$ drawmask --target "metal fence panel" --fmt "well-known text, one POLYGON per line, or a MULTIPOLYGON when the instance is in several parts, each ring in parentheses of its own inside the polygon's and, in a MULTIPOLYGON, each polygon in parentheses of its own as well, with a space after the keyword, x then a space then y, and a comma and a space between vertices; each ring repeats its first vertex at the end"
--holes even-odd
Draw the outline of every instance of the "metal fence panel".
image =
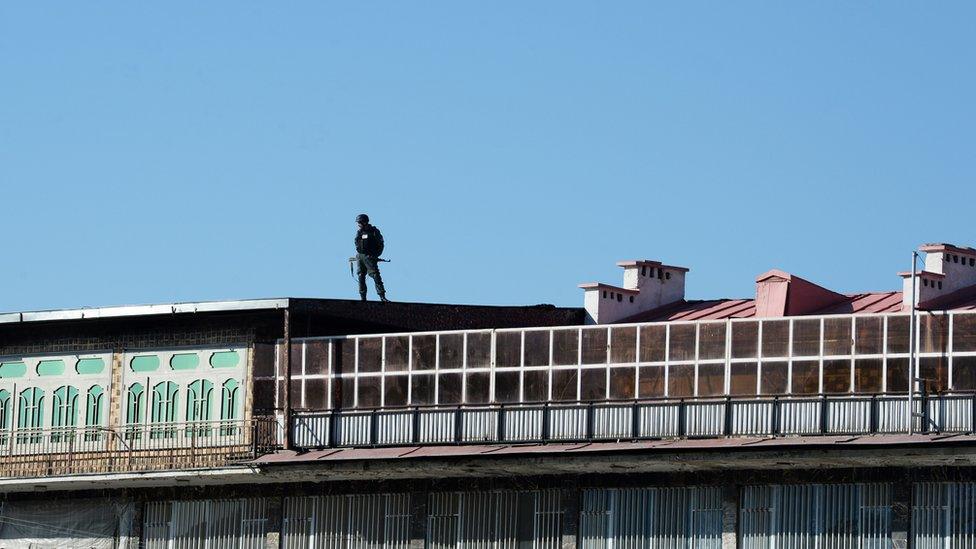
POLYGON ((528 408, 524 409, 505 409, 504 416, 506 440, 515 442, 519 441, 538 440, 542 437, 542 427, 544 411, 538 408, 528 408))
POLYGON ((376 423, 376 440, 377 444, 409 444, 413 439, 413 413, 409 411, 403 411, 399 412, 385 412, 377 414, 376 423))
POLYGON ((646 438, 660 438, 677 436, 679 432, 679 417, 680 407, 676 404, 653 404, 639 406, 639 436, 646 438))
POLYGON ((609 439, 618 439, 631 437, 633 433, 633 407, 628 405, 626 406, 598 406, 593 409, 594 419, 594 423, 593 432, 594 438, 609 439))
POLYGON ((773 415, 774 403, 770 401, 748 401, 744 402, 733 402, 731 406, 732 422, 732 435, 767 435, 773 433, 773 415))
POLYGON ((872 404, 871 400, 856 400, 846 399, 842 400, 830 399, 826 401, 826 416, 827 432, 832 433, 863 433, 869 431, 872 404))
POLYGON ((690 403, 686 405, 685 410, 685 428, 687 436, 721 436, 724 432, 726 407, 724 403, 706 403, 700 404, 690 403))
POLYGON ((153 502, 147 503, 144 523, 144 544, 147 548, 190 549, 247 549, 264 547, 267 522, 267 499, 252 498, 248 499, 176 501, 153 502))
POLYGON ((713 487, 688 487, 680 488, 596 489, 584 490, 580 509, 580 549, 684 549, 689 548, 717 549, 721 547, 722 517, 722 503, 720 489, 713 487))
POLYGON ((319 549, 405 549, 409 541, 409 521, 410 517, 409 494, 356 494, 350 495, 316 496, 285 499, 283 507, 282 547, 286 549, 312 548, 319 549))
POLYGON ((891 484, 849 484, 823 485, 811 484, 807 485, 750 486, 743 489, 741 507, 740 542, 744 549, 887 549, 891 547, 891 484))
POLYGON ((821 402, 817 400, 781 400, 780 405, 779 432, 783 434, 797 435, 816 434, 820 432, 820 424, 821 402))
POLYGON ((528 547, 542 549, 557 549, 561 546, 562 526, 562 506, 559 490, 522 492, 504 491, 434 493, 430 495, 429 504, 427 545, 432 549, 514 549, 518 547, 528 547))

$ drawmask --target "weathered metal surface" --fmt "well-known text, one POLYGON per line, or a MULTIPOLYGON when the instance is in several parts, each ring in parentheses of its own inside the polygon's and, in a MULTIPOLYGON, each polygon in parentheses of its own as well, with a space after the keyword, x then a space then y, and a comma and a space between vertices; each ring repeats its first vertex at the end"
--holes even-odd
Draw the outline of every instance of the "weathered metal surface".
POLYGON ((715 549, 721 548, 722 517, 721 489, 710 487, 678 488, 591 489, 583 491, 580 518, 580 549, 641 549, 645 548, 678 549, 688 547, 715 549))
POLYGON ((143 546, 149 549, 256 549, 264 547, 268 515, 267 510, 267 500, 263 498, 247 499, 178 501, 149 502, 146 506, 143 531, 143 546))
POLYGON ((282 539, 282 549, 374 549, 378 548, 405 549, 409 542, 409 529, 410 515, 409 494, 357 494, 286 498, 283 506, 282 539))

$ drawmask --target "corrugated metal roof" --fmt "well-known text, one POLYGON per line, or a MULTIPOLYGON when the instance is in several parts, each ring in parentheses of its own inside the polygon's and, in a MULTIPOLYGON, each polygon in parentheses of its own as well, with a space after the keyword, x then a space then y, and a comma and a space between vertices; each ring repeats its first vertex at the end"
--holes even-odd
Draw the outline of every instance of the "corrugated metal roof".
MULTIPOLYGON (((756 316, 755 299, 720 299, 704 301, 684 301, 635 315, 619 321, 620 323, 692 320, 722 320, 732 318, 747 318, 756 316)), ((885 291, 847 294, 848 300, 807 314, 863 314, 894 313, 902 311, 902 291, 885 291)), ((966 297, 943 307, 948 310, 976 310, 976 295, 966 297)))
POLYGON ((976 445, 976 435, 911 435, 896 435, 776 437, 751 437, 704 439, 653 440, 631 442, 617 442, 473 445, 417 446, 378 448, 352 448, 317 450, 300 453, 285 451, 263 456, 250 463, 257 465, 283 465, 316 462, 359 461, 488 456, 536 455, 541 454, 569 455, 602 452, 625 452, 644 451, 657 453, 678 451, 719 450, 725 451, 766 449, 771 450, 798 448, 905 446, 925 446, 947 444, 976 445))

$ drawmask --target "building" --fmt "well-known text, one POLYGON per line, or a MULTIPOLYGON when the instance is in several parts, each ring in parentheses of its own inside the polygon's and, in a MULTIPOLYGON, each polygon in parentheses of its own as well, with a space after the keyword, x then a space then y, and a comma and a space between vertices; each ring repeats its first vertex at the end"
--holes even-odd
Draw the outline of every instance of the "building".
POLYGON ((924 245, 925 269, 902 274, 902 290, 844 295, 780 270, 761 274, 752 299, 689 300, 684 296, 688 269, 646 260, 623 262, 623 285, 583 284, 584 307, 488 307, 289 298, 0 314, 0 488, 0 547, 139 547, 516 548, 751 548, 904 547, 953 549, 976 548, 976 250, 945 244, 924 245))

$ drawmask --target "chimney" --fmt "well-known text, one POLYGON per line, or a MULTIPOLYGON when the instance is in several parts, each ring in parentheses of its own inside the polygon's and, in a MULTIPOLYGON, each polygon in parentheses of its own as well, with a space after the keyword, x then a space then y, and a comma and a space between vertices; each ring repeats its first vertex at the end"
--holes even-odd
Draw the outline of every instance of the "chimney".
POLYGON ((838 293, 786 272, 774 269, 758 276, 756 280, 756 317, 776 317, 808 314, 845 301, 850 300, 848 296, 838 293))
POLYGON ((578 286, 584 290, 584 306, 587 313, 587 323, 602 324, 615 322, 643 312, 684 300, 685 276, 689 269, 682 267, 664 265, 660 262, 647 260, 631 260, 617 263, 624 269, 622 286, 616 286, 600 283, 586 283, 578 286))
MULTIPOLYGON (((938 306, 947 297, 954 293, 973 289, 976 284, 976 249, 944 243, 923 244, 919 250, 925 253, 924 269, 916 273, 917 280, 915 286, 915 304, 922 309, 938 306)), ((903 278, 903 310, 910 310, 912 305, 912 281, 911 272, 902 272, 898 274, 903 278)))

